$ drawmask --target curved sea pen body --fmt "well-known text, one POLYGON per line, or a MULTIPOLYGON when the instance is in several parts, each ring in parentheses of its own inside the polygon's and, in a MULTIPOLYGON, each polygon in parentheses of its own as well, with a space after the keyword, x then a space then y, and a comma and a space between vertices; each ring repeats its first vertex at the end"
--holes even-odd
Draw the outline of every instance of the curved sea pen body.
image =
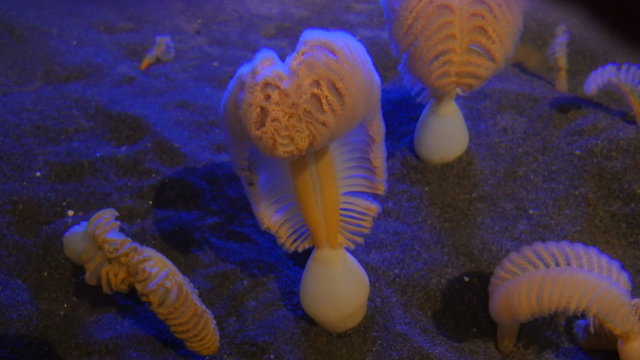
POLYGON ((155 44, 153 48, 149 51, 143 59, 140 65, 140 69, 143 71, 153 64, 159 61, 167 62, 173 60, 175 56, 175 46, 170 36, 166 35, 159 35, 155 37, 155 44))
POLYGON ((621 264, 600 251, 597 248, 580 243, 564 241, 557 242, 551 241, 547 242, 536 242, 531 245, 527 245, 518 250, 508 254, 495 269, 490 281, 489 290, 490 295, 504 283, 528 272, 555 267, 575 267, 608 277, 629 292, 631 288, 631 284, 628 273, 622 269, 621 264))
POLYGON ((635 352, 640 344, 640 325, 634 315, 628 291, 605 276, 594 274, 583 269, 567 267, 569 268, 552 268, 527 272, 501 285, 490 297, 490 315, 498 324, 498 347, 503 353, 511 350, 516 339, 519 324, 535 318, 559 312, 571 314, 586 314, 595 318, 619 338, 618 348, 621 359, 625 360, 638 359, 640 352, 635 352))
POLYGON ((63 238, 65 252, 75 263, 85 266, 87 273, 86 279, 89 284, 96 285, 100 282, 105 293, 126 292, 135 287, 141 300, 149 303, 151 308, 168 326, 175 336, 183 340, 188 348, 201 355, 210 355, 217 351, 219 344, 219 336, 215 321, 211 313, 201 301, 195 288, 168 259, 153 249, 137 244, 119 231, 120 223, 115 220, 119 213, 113 209, 105 209, 95 214, 88 223, 84 222, 71 228, 63 238), (87 276, 96 273, 96 269, 100 269, 99 276, 87 276))
POLYGON ((584 87, 584 92, 590 96, 595 96, 600 90, 610 86, 619 92, 624 97, 626 102, 630 105, 637 124, 640 125, 640 66, 635 64, 626 63, 621 65, 614 63, 609 63, 598 68, 591 73, 585 82, 584 87))

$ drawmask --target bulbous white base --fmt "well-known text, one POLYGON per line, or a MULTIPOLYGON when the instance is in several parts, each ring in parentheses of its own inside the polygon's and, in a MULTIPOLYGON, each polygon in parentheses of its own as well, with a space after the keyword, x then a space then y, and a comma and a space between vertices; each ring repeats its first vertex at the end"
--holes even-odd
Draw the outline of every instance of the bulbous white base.
POLYGON ((303 309, 314 321, 327 330, 334 333, 340 333, 355 327, 363 319, 366 312, 368 298, 370 289, 368 276, 357 260, 343 248, 333 249, 326 247, 314 249, 306 265, 302 278, 300 288, 300 298, 303 309))
POLYGON ((421 115, 415 131, 414 140, 414 146, 417 154, 423 161, 435 164, 446 163, 454 160, 464 153, 468 145, 469 139, 468 130, 461 112, 453 98, 439 100, 433 99, 428 104, 421 115))

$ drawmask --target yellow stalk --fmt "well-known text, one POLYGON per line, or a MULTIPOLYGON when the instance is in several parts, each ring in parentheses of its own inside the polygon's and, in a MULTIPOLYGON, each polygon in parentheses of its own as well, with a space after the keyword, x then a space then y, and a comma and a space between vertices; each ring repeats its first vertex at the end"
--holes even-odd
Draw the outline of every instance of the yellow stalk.
POLYGON ((327 146, 319 150, 305 155, 292 161, 290 165, 293 180, 294 190, 306 223, 310 231, 313 244, 318 248, 326 246, 333 248, 340 246, 339 235, 339 196, 337 178, 332 153, 327 146))

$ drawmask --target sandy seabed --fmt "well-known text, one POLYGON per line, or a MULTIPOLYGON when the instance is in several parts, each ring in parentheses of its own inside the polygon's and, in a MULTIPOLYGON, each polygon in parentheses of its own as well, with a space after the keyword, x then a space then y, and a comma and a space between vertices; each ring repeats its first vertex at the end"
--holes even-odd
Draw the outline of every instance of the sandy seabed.
MULTIPOLYGON (((512 64, 479 89, 458 100, 468 124, 471 138, 467 153, 451 164, 436 167, 419 162, 412 148, 413 129, 423 106, 415 101, 398 76, 380 5, 376 1, 274 0, 46 2, 4 0, 0 8, 0 359, 165 359, 194 357, 134 293, 109 295, 83 281, 83 268, 72 264, 63 254, 61 238, 66 229, 105 207, 118 208, 128 236, 165 254, 198 287, 202 299, 216 317, 221 335, 220 359, 500 359, 494 343, 496 328, 488 313, 488 282, 494 267, 508 252, 535 241, 572 240, 595 246, 622 263, 637 289, 640 281, 640 130, 627 116, 628 107, 614 92, 587 99, 580 88, 590 71, 608 62, 640 62, 640 50, 600 28, 598 22, 580 12, 541 1, 531 4, 520 46, 512 64), (316 326, 302 311, 298 297, 299 280, 309 253, 288 254, 278 247, 273 237, 259 228, 226 153, 219 115, 221 95, 237 68, 262 47, 272 48, 283 58, 294 49, 298 36, 307 27, 348 30, 365 44, 383 80, 382 105, 387 131, 388 193, 378 199, 383 209, 365 243, 352 251, 370 275, 371 285, 368 314, 360 327, 337 337, 316 326), (566 22, 573 34, 570 44, 570 93, 556 92, 543 53, 557 23, 566 22), (137 66, 158 34, 171 34, 177 47, 176 59, 141 72, 137 66)), ((555 317, 531 321, 522 327, 515 350, 504 359, 616 359, 615 353, 580 350, 571 335, 570 325, 555 317)))

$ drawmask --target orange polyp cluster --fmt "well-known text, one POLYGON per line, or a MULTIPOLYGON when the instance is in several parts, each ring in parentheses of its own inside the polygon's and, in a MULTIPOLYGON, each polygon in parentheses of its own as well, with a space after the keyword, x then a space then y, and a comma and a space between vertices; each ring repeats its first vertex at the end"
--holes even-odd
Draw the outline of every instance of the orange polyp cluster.
POLYGON ((297 49, 283 63, 273 51, 264 49, 257 53, 254 59, 240 68, 227 88, 223 102, 223 118, 234 168, 242 180, 256 216, 264 228, 275 235, 279 244, 288 251, 301 251, 311 246, 335 248, 361 242, 364 234, 368 232, 379 207, 375 201, 355 193, 384 193, 386 174, 383 124, 380 109, 380 80, 364 47, 348 34, 314 29, 302 33, 297 49))

